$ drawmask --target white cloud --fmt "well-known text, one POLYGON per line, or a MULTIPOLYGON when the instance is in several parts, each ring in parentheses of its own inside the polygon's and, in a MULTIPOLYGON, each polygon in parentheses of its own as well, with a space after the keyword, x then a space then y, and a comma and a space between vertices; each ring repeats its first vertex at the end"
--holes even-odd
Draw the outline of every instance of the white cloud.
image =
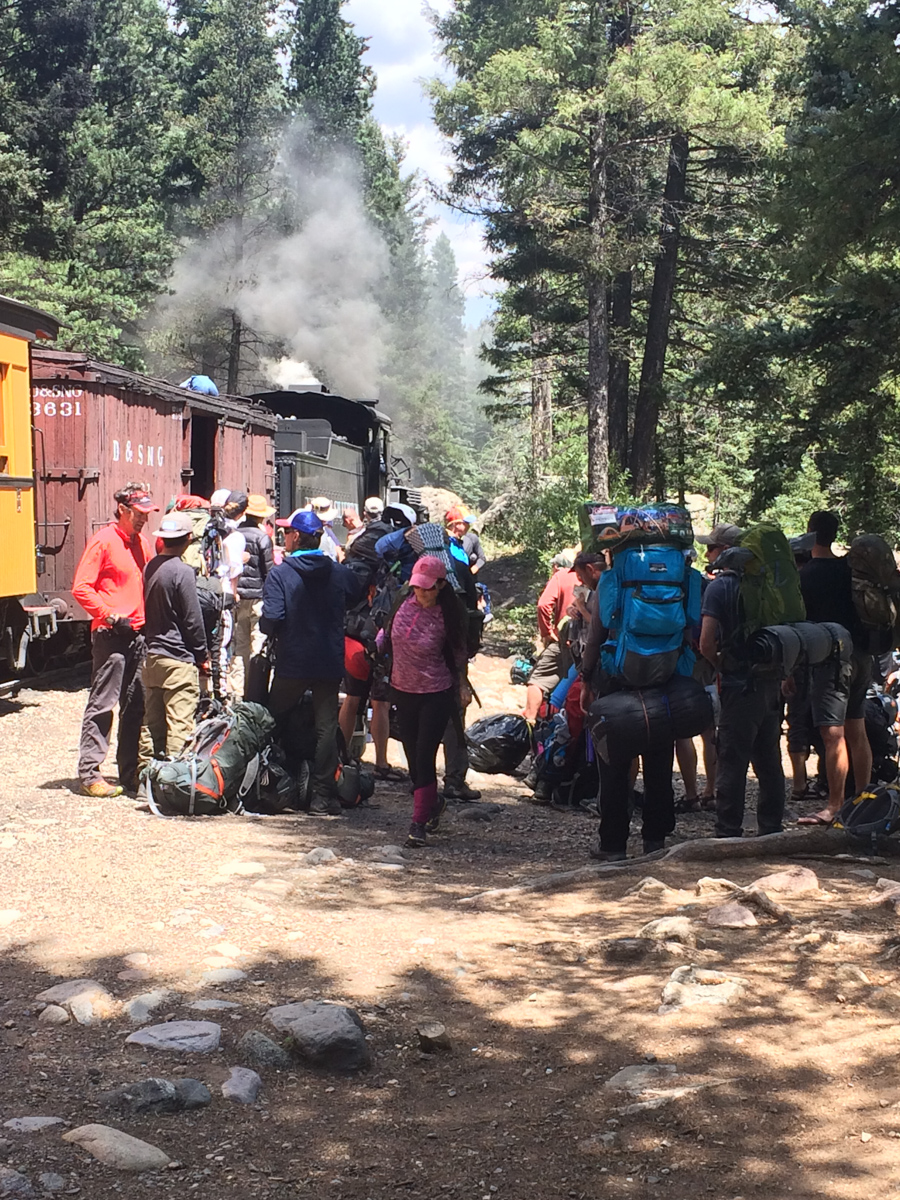
MULTIPOLYGON (((448 182, 452 157, 431 118, 430 104, 423 90, 423 80, 447 72, 439 57, 424 3, 418 0, 349 0, 343 11, 347 19, 354 23, 357 34, 371 39, 367 60, 379 78, 373 111, 387 132, 404 137, 408 147, 406 167, 420 172, 439 189, 448 182)), ((477 324, 491 309, 489 297, 495 288, 487 277, 488 256, 484 246, 481 225, 428 196, 426 209, 434 221, 432 237, 443 231, 451 241, 459 263, 461 284, 467 299, 467 320, 477 324)), ((429 7, 440 14, 449 10, 452 0, 432 0, 429 7)))

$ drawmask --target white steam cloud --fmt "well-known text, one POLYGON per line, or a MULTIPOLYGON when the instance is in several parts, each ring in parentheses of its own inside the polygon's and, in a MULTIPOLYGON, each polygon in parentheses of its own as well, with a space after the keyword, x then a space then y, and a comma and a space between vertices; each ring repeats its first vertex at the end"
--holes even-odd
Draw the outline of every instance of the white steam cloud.
POLYGON ((315 380, 319 373, 331 389, 353 396, 376 396, 385 350, 385 325, 377 297, 388 270, 388 248, 364 209, 358 172, 349 159, 335 152, 324 162, 320 154, 313 155, 303 129, 288 130, 269 178, 257 190, 269 196, 264 214, 221 224, 206 238, 189 246, 176 265, 169 285, 173 294, 162 307, 162 320, 171 328, 178 322, 213 328, 224 312, 237 311, 257 349, 252 366, 278 385, 315 380))

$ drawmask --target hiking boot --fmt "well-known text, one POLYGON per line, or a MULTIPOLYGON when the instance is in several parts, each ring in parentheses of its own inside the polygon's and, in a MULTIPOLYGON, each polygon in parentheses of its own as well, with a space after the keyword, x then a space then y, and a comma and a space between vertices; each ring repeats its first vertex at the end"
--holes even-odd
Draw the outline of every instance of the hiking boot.
POLYGON ((406 843, 406 847, 417 848, 426 846, 426 825, 416 822, 412 822, 410 826, 406 843))
POLYGON ((470 787, 467 783, 464 782, 460 785, 454 785, 445 783, 443 790, 443 797, 448 800, 475 801, 480 800, 483 794, 479 791, 470 787))
POLYGON ((437 800, 432 814, 430 818, 425 824, 425 828, 428 833, 434 833, 438 830, 441 818, 447 807, 447 802, 445 796, 440 796, 437 800))
POLYGON ((123 792, 122 786, 110 784, 105 780, 100 780, 93 783, 81 785, 80 794, 94 798, 113 798, 121 796, 123 792))
POLYGON ((589 853, 590 857, 596 861, 610 863, 627 861, 627 854, 623 851, 608 851, 597 846, 590 848, 589 853))
POLYGON ((645 840, 643 842, 643 852, 645 855, 665 849, 665 840, 645 840))
POLYGON ((308 810, 311 815, 320 815, 341 816, 343 811, 341 804, 337 797, 314 797, 311 802, 308 810))

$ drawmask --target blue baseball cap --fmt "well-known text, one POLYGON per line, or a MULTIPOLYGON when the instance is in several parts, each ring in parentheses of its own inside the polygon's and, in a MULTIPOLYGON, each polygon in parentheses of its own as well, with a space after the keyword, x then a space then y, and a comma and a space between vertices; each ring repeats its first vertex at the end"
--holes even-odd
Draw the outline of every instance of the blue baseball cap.
POLYGON ((306 509, 300 509, 293 512, 289 517, 280 519, 275 522, 276 525, 285 528, 291 528, 300 533, 309 535, 321 531, 324 527, 322 522, 316 514, 306 509))

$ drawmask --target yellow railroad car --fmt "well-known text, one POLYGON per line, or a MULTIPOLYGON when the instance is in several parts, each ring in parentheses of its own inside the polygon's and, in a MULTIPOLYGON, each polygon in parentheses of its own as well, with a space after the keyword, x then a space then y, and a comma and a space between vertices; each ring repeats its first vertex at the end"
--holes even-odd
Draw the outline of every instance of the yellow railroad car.
POLYGON ((46 636, 55 625, 55 610, 39 603, 39 598, 33 595, 37 585, 36 572, 35 486, 32 423, 30 362, 31 343, 39 338, 53 339, 58 336, 59 322, 50 315, 4 296, 0 296, 0 638, 0 662, 15 672, 22 669, 29 639, 36 636, 46 636))

